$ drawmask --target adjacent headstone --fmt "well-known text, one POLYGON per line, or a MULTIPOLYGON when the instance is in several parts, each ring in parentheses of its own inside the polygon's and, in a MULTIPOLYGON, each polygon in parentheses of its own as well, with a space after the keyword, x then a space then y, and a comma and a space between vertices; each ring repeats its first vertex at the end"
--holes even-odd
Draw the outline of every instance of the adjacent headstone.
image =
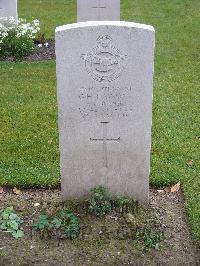
POLYGON ((108 191, 116 196, 125 195, 144 203, 148 203, 149 185, 150 157, 152 113, 152 93, 154 62, 154 28, 150 26, 128 22, 85 22, 57 27, 56 32, 56 54, 58 97, 59 119, 60 151, 62 186, 63 199, 77 198, 87 195, 90 189, 101 184, 110 190, 108 191))
POLYGON ((119 21, 120 19, 120 0, 77 0, 77 20, 78 22, 91 21, 119 21))
POLYGON ((9 18, 13 17, 17 23, 18 18, 17 7, 17 0, 0 0, 0 23, 6 23, 9 18))

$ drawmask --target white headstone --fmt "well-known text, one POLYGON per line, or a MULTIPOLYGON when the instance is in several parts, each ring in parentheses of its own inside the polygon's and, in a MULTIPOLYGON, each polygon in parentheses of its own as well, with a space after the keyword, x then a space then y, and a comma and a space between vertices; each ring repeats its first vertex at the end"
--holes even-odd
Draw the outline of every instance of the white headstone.
POLYGON ((4 23, 5 22, 11 17, 13 17, 17 23, 18 18, 17 7, 17 0, 0 0, 0 23, 4 23))
POLYGON ((56 32, 56 57, 58 96, 59 119, 60 150, 62 189, 64 199, 86 196, 90 189, 99 185, 103 185, 114 195, 125 195, 144 203, 148 203, 149 186, 151 134, 152 112, 152 93, 154 62, 154 28, 150 26, 128 22, 85 22, 57 27, 56 32))
POLYGON ((91 21, 116 21, 120 20, 120 0, 77 0, 77 20, 78 22, 91 21))

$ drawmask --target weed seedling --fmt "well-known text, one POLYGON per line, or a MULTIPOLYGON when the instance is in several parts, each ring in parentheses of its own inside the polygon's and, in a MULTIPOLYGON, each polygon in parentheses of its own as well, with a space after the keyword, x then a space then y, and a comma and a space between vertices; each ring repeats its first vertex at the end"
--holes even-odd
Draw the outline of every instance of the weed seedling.
POLYGON ((89 212, 92 213, 93 213, 98 217, 105 215, 111 212, 112 209, 110 197, 107 195, 106 190, 103 186, 99 186, 92 189, 91 190, 92 194, 90 199, 87 200, 89 212))
POLYGON ((118 204, 120 212, 122 213, 127 212, 129 207, 130 201, 130 199, 124 196, 121 196, 118 200, 118 204))
POLYGON ((142 251, 142 252, 146 252, 151 249, 161 249, 162 247, 163 235, 161 231, 159 231, 154 228, 137 228, 134 234, 134 242, 139 246, 142 251))
POLYGON ((22 223, 22 221, 18 215, 14 212, 13 207, 8 207, 2 211, 0 215, 0 230, 2 231, 11 233, 14 238, 19 238, 25 235, 23 231, 20 227, 20 226, 22 223))
POLYGON ((37 221, 33 226, 33 231, 37 231, 39 232, 41 237, 47 237, 58 236, 63 238, 64 234, 66 238, 70 239, 74 239, 78 237, 79 229, 79 225, 77 216, 71 211, 69 210, 63 210, 57 212, 53 215, 49 216, 45 214, 40 215, 37 221))

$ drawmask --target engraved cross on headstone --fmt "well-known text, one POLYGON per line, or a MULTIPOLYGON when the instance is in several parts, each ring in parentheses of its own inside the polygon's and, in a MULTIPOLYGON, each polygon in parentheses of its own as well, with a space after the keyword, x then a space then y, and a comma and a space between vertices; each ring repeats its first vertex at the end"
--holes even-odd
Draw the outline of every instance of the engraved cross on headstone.
POLYGON ((111 141, 118 142, 119 144, 120 138, 120 137, 116 139, 114 138, 107 138, 107 126, 109 122, 101 122, 101 123, 103 126, 103 138, 90 138, 91 141, 102 141, 103 143, 103 166, 108 168, 108 163, 107 146, 107 142, 113 142, 111 141))

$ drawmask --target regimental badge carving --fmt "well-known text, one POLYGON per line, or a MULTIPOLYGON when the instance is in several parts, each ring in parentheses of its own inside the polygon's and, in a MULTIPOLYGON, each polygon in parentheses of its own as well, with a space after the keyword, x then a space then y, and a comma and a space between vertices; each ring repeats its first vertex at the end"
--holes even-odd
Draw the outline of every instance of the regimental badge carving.
POLYGON ((109 82, 113 81, 118 78, 124 69, 126 65, 126 58, 127 56, 122 54, 113 44, 113 41, 111 37, 107 35, 103 35, 105 36, 100 36, 97 40, 97 46, 92 49, 88 54, 84 54, 80 56, 84 60, 86 69, 89 75, 91 75, 93 79, 99 82, 109 82))

